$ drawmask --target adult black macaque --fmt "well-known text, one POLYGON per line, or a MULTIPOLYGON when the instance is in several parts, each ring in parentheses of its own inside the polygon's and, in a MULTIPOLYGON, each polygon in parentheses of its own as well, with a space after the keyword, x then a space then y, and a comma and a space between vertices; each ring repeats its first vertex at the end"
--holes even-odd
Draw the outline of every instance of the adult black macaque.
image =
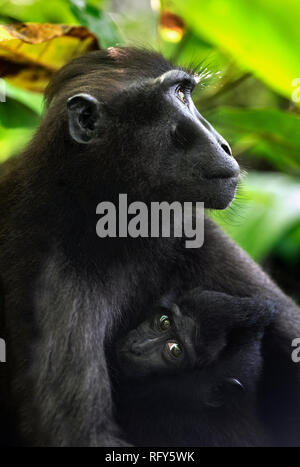
POLYGON ((111 364, 115 418, 122 430, 123 437, 135 446, 242 446, 269 446, 273 443, 262 420, 258 398, 258 389, 262 368, 261 341, 265 330, 276 314, 276 305, 261 299, 231 297, 219 292, 205 292, 197 288, 183 295, 178 305, 166 300, 148 313, 149 317, 117 342, 111 364), (206 306, 199 310, 199 303, 206 306))
POLYGON ((127 48, 112 48, 85 55, 73 61, 58 72, 47 90, 48 111, 32 141, 22 155, 13 162, 9 171, 4 168, 0 184, 0 273, 4 296, 3 319, 5 326, 0 332, 7 342, 7 364, 1 364, 1 378, 9 390, 4 402, 16 427, 17 443, 56 446, 116 446, 125 444, 113 419, 111 388, 104 345, 109 353, 119 327, 125 334, 143 319, 141 311, 146 302, 149 309, 163 296, 173 292, 179 296, 196 287, 237 297, 260 297, 277 301, 280 313, 263 338, 264 375, 261 395, 265 418, 279 444, 299 444, 299 368, 291 360, 291 339, 300 336, 300 315, 298 307, 282 293, 257 265, 207 218, 205 226, 205 242, 201 249, 187 249, 183 238, 98 238, 95 231, 97 203, 109 200, 117 205, 119 193, 127 193, 129 202, 138 200, 148 204, 152 201, 203 201, 207 208, 224 209, 235 196, 239 170, 227 143, 195 109, 190 94, 196 81, 192 73, 173 66, 156 53, 127 48))

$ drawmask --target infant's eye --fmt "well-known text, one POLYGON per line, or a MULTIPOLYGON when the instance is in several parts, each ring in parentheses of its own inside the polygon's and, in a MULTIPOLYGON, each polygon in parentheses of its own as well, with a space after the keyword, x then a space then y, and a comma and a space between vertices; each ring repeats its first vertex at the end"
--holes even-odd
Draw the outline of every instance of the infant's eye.
POLYGON ((177 358, 181 355, 183 351, 181 346, 176 342, 168 342, 167 344, 167 348, 169 352, 172 356, 177 358))
POLYGON ((159 320, 159 326, 162 331, 168 330, 171 325, 171 323, 169 317, 166 315, 162 315, 159 320))
POLYGON ((177 95, 181 102, 186 103, 186 95, 183 89, 182 88, 178 88, 177 93, 177 95))

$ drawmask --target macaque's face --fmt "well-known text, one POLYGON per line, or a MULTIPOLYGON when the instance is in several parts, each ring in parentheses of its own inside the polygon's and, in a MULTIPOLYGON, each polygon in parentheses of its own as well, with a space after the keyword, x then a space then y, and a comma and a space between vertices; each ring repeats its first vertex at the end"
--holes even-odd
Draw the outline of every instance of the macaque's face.
POLYGON ((194 345, 196 325, 194 320, 187 315, 183 316, 177 305, 173 305, 170 309, 160 307, 155 314, 143 322, 135 329, 129 332, 127 336, 119 342, 117 352, 120 364, 121 371, 127 375, 133 377, 139 377, 143 375, 175 372, 181 369, 193 368, 196 362, 195 347, 194 345))
MULTIPOLYGON (((219 407, 232 395, 236 395, 244 390, 244 386, 236 376, 234 371, 232 375, 230 365, 225 372, 221 364, 221 372, 210 366, 217 358, 223 347, 223 341, 217 342, 218 352, 208 348, 206 344, 196 346, 196 340, 201 338, 200 329, 197 329, 195 320, 186 314, 182 314, 178 306, 174 304, 167 308, 159 307, 151 317, 143 322, 135 329, 131 331, 117 343, 117 354, 121 374, 127 378, 137 380, 150 375, 180 375, 182 371, 187 370, 187 374, 195 378, 193 387, 196 388, 196 393, 190 392, 190 396, 194 395, 199 403, 203 403, 208 406, 219 407), (200 373, 196 370, 201 370, 201 376, 199 380, 200 373)), ((170 379, 167 385, 155 386, 158 395, 164 391, 168 393, 181 391, 182 385, 174 385, 174 379, 170 379)))

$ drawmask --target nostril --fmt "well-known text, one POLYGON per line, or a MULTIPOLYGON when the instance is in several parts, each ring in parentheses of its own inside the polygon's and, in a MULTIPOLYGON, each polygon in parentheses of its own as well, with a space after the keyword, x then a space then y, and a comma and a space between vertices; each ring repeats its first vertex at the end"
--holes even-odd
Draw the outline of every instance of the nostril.
POLYGON ((137 356, 143 355, 142 354, 142 353, 140 345, 134 342, 133 344, 132 342, 131 349, 130 347, 131 353, 132 353, 137 356))
POLYGON ((232 155, 232 152, 230 146, 228 144, 222 143, 224 144, 221 144, 222 149, 229 155, 232 155))

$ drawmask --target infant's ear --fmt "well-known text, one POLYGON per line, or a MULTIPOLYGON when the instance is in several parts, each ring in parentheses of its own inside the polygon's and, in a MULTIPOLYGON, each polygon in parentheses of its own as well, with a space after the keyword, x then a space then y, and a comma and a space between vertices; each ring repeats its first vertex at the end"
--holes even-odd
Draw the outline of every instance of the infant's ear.
POLYGON ((230 392, 234 392, 236 391, 240 393, 244 391, 245 389, 245 388, 241 381, 237 378, 231 377, 227 377, 226 379, 225 377, 223 384, 224 388, 230 391, 230 392))
POLYGON ((220 407, 224 405, 229 403, 236 397, 242 394, 245 390, 244 386, 238 378, 231 377, 227 377, 219 383, 214 386, 206 402, 207 405, 211 407, 220 407))

